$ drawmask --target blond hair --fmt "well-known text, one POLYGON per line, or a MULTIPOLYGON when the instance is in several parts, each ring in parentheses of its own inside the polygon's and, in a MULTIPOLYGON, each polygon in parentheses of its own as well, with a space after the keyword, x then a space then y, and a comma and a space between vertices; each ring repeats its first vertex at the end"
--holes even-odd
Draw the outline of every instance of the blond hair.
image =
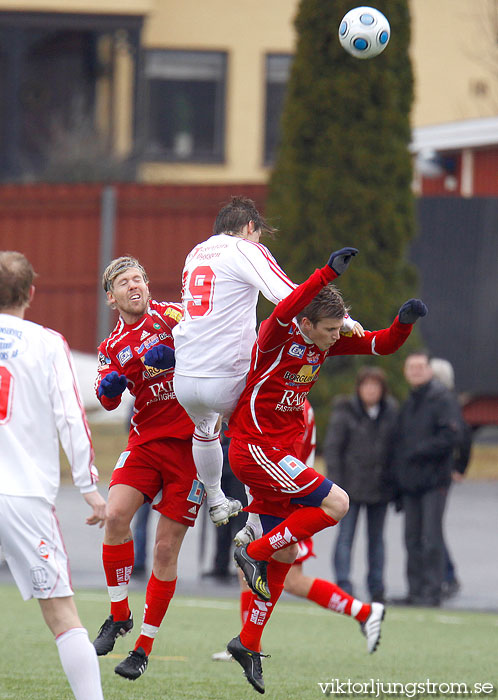
POLYGON ((131 268, 137 268, 142 274, 145 283, 148 283, 148 277, 144 267, 141 264, 135 257, 127 255, 128 256, 122 256, 111 261, 104 271, 102 279, 102 286, 106 292, 112 291, 114 281, 122 273, 131 268))

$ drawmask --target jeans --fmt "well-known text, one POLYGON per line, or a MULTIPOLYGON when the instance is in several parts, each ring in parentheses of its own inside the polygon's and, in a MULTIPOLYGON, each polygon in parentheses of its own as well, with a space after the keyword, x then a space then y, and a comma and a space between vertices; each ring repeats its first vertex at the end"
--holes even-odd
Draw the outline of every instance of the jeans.
POLYGON ((365 504, 350 501, 349 511, 340 522, 334 555, 334 565, 337 584, 347 592, 352 595, 352 587, 350 576, 351 555, 356 527, 359 514, 362 507, 366 508, 368 541, 368 566, 367 585, 371 598, 379 599, 384 597, 384 583, 383 579, 384 561, 384 550, 383 531, 387 507, 387 503, 365 504))
POLYGON ((443 517, 447 493, 445 488, 431 490, 420 494, 414 494, 404 493, 403 498, 403 507, 405 514, 405 544, 407 552, 407 576, 410 598, 417 602, 436 604, 440 602, 442 584, 444 572, 444 556, 443 517))

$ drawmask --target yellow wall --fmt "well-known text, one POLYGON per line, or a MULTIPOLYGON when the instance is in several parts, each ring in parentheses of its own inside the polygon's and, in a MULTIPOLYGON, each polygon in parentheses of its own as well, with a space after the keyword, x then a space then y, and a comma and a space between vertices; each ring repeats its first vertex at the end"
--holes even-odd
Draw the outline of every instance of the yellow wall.
MULTIPOLYGON (((268 170, 262 166, 264 114, 264 57, 266 52, 293 52, 295 39, 292 21, 298 6, 298 0, 216 0, 201 4, 196 0, 185 0, 179 5, 171 0, 158 0, 145 25, 144 42, 146 47, 158 47, 227 50, 229 54, 226 149, 226 165, 150 164, 142 168, 142 178, 147 181, 215 182, 224 181, 265 182, 268 170)), ((412 118, 413 127, 498 114, 498 49, 493 40, 492 8, 496 0, 411 0, 412 26, 413 37, 411 49, 414 67, 416 95, 412 118), (487 95, 477 95, 474 90, 481 85, 487 86, 487 95)))
MULTIPOLYGON (((150 163, 142 167, 140 175, 145 182, 265 182, 269 171, 262 165, 264 130, 265 55, 270 52, 293 53, 295 40, 293 22, 299 0, 101 0, 0 0, 0 10, 131 13, 145 14, 143 37, 144 48, 159 48, 226 51, 228 55, 225 150, 226 162, 220 165, 198 165, 150 163)), ((411 0, 413 41, 411 49, 416 83, 416 98, 412 118, 413 127, 498 114, 498 46, 496 42, 498 19, 490 20, 497 0, 411 0), (479 88, 487 90, 484 94, 477 94, 479 88)), ((123 155, 131 148, 131 121, 128 117, 131 100, 131 84, 127 90, 125 83, 131 74, 129 60, 123 53, 117 72, 116 139, 116 150, 123 155)))
POLYGON ((0 11, 57 12, 100 13, 123 14, 142 14, 150 12, 152 8, 155 4, 155 0, 0 0, 0 11))
POLYGON ((498 114, 498 46, 496 39, 498 32, 498 6, 495 0, 411 0, 413 37, 412 54, 416 83, 416 98, 413 113, 413 126, 422 126, 473 118, 494 116, 498 114), (475 94, 480 85, 487 86, 487 94, 475 94))
POLYGON ((269 52, 291 53, 294 49, 294 33, 292 23, 296 2, 288 0, 212 0, 202 3, 197 0, 183 0, 180 5, 172 0, 158 0, 146 23, 143 39, 146 48, 208 49, 228 52, 228 68, 225 154, 227 163, 222 165, 151 164, 141 168, 144 181, 209 182, 266 182, 267 169, 262 166, 264 127, 265 54, 269 52))

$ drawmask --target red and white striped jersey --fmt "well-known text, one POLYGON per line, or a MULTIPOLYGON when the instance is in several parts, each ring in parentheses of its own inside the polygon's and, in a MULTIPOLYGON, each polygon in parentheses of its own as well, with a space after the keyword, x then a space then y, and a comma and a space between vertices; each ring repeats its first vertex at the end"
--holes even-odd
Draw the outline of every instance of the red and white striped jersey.
POLYGON ((318 377, 321 366, 328 356, 339 355, 381 355, 393 353, 403 344, 411 331, 412 325, 400 324, 397 317, 389 328, 373 332, 366 331, 364 337, 341 335, 340 339, 326 351, 322 351, 302 334, 294 318, 316 295, 323 286, 337 276, 327 265, 312 274, 308 280, 298 287, 284 300, 278 304, 271 316, 261 324, 251 358, 251 364, 246 384, 230 421, 227 435, 250 443, 287 449, 292 447, 304 430, 303 407, 308 394, 318 377))
POLYGON ((60 481, 59 438, 69 462, 75 486, 83 493, 96 490, 97 472, 93 464, 94 454, 90 434, 68 345, 62 335, 45 327, 9 314, 0 313, 0 493, 15 496, 45 498, 51 505, 55 503, 60 481))
MULTIPOLYGON (((193 424, 177 400, 173 388, 173 369, 161 370, 145 365, 144 356, 148 349, 159 343, 174 347, 172 331, 182 316, 182 308, 180 304, 150 300, 146 313, 135 324, 126 324, 120 316, 115 328, 109 337, 100 344, 98 351, 98 373, 95 388, 98 397, 98 388, 103 377, 113 371, 126 375, 128 382, 128 389, 135 398, 134 412, 131 422, 128 446, 143 444, 151 440, 169 437, 188 439, 193 435, 193 424)), ((103 396, 98 399, 107 410, 112 410, 120 404, 121 396, 110 398, 103 396)))
POLYGON ((183 272, 182 284, 183 318, 174 330, 177 374, 198 377, 218 377, 243 375, 248 371, 251 351, 256 337, 256 309, 259 292, 276 305, 296 287, 282 270, 264 245, 227 234, 217 234, 195 247, 187 257, 183 272))

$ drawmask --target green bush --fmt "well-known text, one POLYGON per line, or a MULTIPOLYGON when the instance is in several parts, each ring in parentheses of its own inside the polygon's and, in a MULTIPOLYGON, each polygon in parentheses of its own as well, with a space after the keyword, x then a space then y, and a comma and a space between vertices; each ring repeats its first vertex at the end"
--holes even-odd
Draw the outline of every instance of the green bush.
MULTIPOLYGON (((416 273, 407 261, 407 246, 415 231, 414 202, 411 189, 412 165, 408 147, 411 138, 410 113, 413 97, 413 75, 409 56, 410 22, 407 0, 379 0, 375 6, 386 14, 391 24, 392 38, 383 54, 371 60, 358 60, 346 53, 338 43, 337 32, 341 18, 351 7, 351 0, 302 0, 296 17, 297 45, 281 122, 281 142, 270 183, 266 214, 281 232, 272 247, 278 260, 294 281, 301 282, 318 266, 325 264, 331 251, 346 245, 358 247, 360 253, 339 283, 353 315, 368 329, 382 328, 390 324, 402 302, 416 293, 416 273)), ((325 364, 321 378, 310 397, 317 414, 320 439, 323 434, 332 396, 352 389, 356 370, 365 360, 339 357, 325 364)), ((388 371, 394 393, 399 394, 405 389, 400 370, 404 351, 391 358, 367 361, 380 364, 388 371)))

